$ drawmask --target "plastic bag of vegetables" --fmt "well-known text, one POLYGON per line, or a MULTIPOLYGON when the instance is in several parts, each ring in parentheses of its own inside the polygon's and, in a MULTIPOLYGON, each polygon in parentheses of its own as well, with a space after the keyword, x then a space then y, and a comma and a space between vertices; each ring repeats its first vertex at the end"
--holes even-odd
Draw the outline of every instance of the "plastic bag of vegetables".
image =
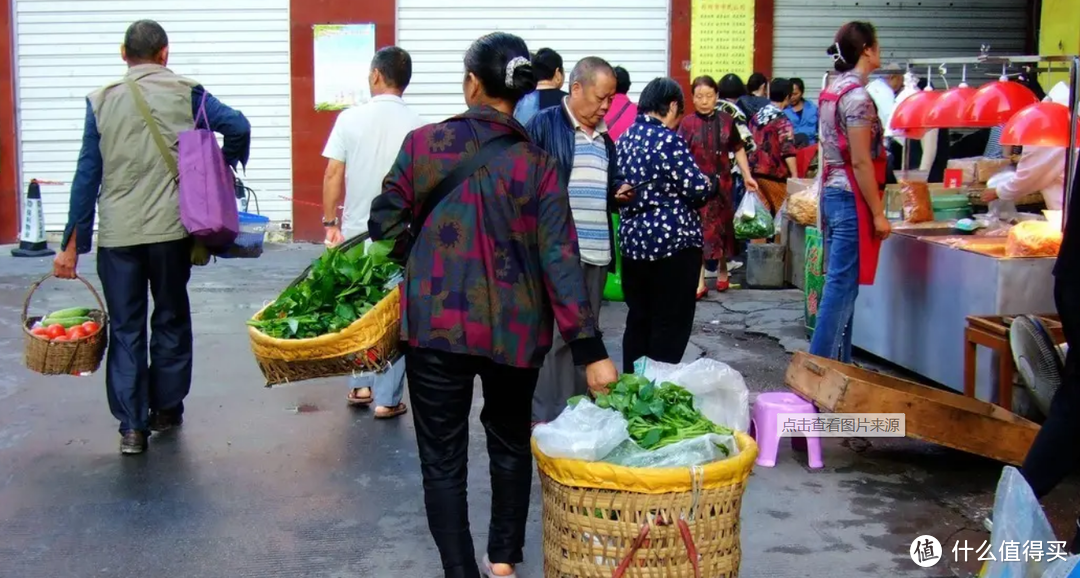
POLYGON ((738 453, 734 437, 730 435, 708 434, 688 439, 652 451, 645 450, 629 439, 605 457, 602 461, 628 467, 666 468, 702 465, 725 459, 738 453))
POLYGON ((620 413, 610 408, 600 408, 586 399, 581 399, 579 403, 565 409, 556 419, 549 423, 538 425, 533 433, 539 448, 545 455, 556 458, 573 459, 593 462, 600 460, 629 438, 626 418, 620 413))
POLYGON ((771 213, 760 200, 756 194, 746 193, 743 197, 736 212, 734 220, 734 230, 736 238, 746 240, 771 238, 775 233, 774 219, 771 213))

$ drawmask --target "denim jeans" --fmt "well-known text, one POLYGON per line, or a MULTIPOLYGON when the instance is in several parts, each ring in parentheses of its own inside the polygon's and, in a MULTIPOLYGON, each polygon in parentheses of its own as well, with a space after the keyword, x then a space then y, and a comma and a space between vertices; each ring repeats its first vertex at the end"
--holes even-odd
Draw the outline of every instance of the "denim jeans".
POLYGON ((824 288, 810 347, 810 354, 851 363, 852 327, 855 302, 858 294, 859 261, 858 220, 854 192, 828 186, 824 191, 820 204, 826 271, 824 288))
POLYGON ((366 372, 352 376, 349 381, 349 389, 371 388, 375 406, 393 408, 397 407, 401 402, 405 385, 405 356, 400 356, 394 361, 389 369, 380 373, 366 372))

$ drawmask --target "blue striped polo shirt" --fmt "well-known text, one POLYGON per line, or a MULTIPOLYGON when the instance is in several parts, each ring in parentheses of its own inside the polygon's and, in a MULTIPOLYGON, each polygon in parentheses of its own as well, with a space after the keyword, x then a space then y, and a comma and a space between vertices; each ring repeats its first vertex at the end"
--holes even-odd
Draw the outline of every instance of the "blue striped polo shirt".
POLYGON ((607 131, 606 124, 602 120, 590 136, 567 108, 567 113, 575 127, 575 149, 568 187, 571 210, 577 232, 582 261, 587 265, 604 266, 610 264, 612 258, 611 251, 608 208, 608 152, 603 136, 607 131))

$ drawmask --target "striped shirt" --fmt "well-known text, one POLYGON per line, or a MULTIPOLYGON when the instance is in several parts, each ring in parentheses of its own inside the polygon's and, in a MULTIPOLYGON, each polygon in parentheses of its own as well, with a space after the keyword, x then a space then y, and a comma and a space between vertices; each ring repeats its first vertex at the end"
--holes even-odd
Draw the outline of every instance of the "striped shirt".
POLYGON ((590 136, 572 114, 568 114, 575 127, 575 148, 568 186, 571 211, 578 236, 581 258, 584 263, 595 266, 607 266, 612 260, 607 198, 608 194, 608 153, 603 135, 608 130, 602 120, 590 136))

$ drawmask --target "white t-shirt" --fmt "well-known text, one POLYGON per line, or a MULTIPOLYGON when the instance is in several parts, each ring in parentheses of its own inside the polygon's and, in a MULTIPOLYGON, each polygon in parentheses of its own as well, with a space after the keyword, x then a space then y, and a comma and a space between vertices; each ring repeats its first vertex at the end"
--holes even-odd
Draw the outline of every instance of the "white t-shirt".
POLYGON ((896 93, 884 78, 878 78, 866 84, 866 89, 873 100, 877 108, 878 115, 883 125, 884 131, 884 135, 887 139, 892 137, 893 133, 890 126, 891 122, 891 117, 896 105, 896 93))
POLYGON ((345 183, 346 191, 342 224, 342 233, 347 239, 367 231, 372 201, 381 193, 383 179, 391 168, 408 133, 426 123, 396 95, 380 95, 372 98, 368 103, 340 112, 323 152, 323 157, 345 163, 345 183))

